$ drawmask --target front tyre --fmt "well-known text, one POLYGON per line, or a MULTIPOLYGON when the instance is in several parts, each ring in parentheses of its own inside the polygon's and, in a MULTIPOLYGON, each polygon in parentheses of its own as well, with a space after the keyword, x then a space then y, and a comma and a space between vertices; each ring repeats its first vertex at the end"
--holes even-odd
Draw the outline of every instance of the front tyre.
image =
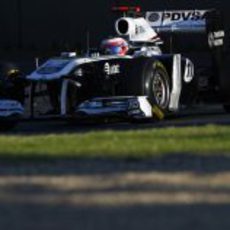
POLYGON ((170 101, 170 82, 168 74, 166 69, 163 64, 159 61, 149 62, 146 68, 145 75, 145 93, 148 97, 151 104, 153 105, 157 105, 161 110, 165 112, 168 110, 170 101))

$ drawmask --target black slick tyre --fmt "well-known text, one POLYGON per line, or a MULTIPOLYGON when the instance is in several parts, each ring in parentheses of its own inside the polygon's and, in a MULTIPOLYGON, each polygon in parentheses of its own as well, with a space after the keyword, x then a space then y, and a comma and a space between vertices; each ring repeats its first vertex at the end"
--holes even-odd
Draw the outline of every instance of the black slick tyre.
POLYGON ((144 79, 145 86, 144 84, 145 90, 145 95, 147 95, 151 104, 154 106, 155 105, 159 107, 162 111, 167 112, 169 107, 170 99, 170 81, 169 76, 166 69, 163 64, 159 61, 152 61, 147 64, 145 71, 145 81, 144 79))

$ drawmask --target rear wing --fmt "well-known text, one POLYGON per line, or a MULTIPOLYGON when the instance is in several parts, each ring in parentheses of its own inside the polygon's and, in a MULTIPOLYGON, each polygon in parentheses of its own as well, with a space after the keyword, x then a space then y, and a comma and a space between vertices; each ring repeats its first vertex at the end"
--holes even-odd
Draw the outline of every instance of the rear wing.
POLYGON ((158 32, 173 32, 177 33, 180 32, 188 33, 193 32, 197 33, 196 32, 200 33, 205 32, 206 28, 206 22, 205 18, 208 11, 206 10, 195 10, 185 11, 179 10, 181 11, 154 11, 146 12, 146 19, 153 28, 158 32))
POLYGON ((154 30, 160 34, 164 33, 171 34, 203 34, 207 35, 208 46, 211 48, 225 45, 224 44, 224 39, 225 35, 223 23, 222 16, 219 12, 213 9, 206 10, 176 10, 168 11, 170 10, 162 11, 149 11, 145 13, 145 19, 154 30))

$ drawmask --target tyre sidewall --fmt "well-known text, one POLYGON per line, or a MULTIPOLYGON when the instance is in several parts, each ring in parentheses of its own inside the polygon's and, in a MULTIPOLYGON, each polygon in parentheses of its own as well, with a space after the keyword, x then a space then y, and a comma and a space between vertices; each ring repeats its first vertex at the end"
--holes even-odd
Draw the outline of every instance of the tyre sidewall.
POLYGON ((170 98, 170 80, 166 69, 164 65, 159 61, 153 60, 155 61, 151 61, 146 65, 145 74, 144 72, 145 77, 144 82, 144 87, 145 95, 147 95, 151 104, 154 105, 158 105, 162 110, 167 111, 169 106, 170 98), (157 75, 159 73, 164 84, 165 90, 166 96, 165 94, 166 99, 165 99, 163 104, 161 105, 158 103, 157 103, 153 90, 153 86, 154 80, 157 75))

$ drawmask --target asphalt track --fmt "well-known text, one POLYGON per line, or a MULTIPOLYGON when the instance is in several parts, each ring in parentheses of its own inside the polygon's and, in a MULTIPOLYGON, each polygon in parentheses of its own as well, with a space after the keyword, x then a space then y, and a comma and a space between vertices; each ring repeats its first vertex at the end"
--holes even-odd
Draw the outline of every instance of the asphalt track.
POLYGON ((43 119, 23 119, 17 127, 7 133, 11 134, 22 135, 39 134, 62 133, 77 133, 94 131, 111 130, 128 130, 145 129, 156 128, 173 127, 194 126, 198 126, 211 124, 222 125, 230 125, 230 114, 225 113, 221 106, 217 105, 212 106, 208 106, 204 108, 203 106, 198 106, 193 108, 188 111, 183 112, 179 114, 172 115, 161 121, 150 121, 142 123, 133 123, 122 121, 102 122, 94 122, 90 121, 77 124, 68 123, 67 121, 55 118, 43 119))
MULTIPOLYGON (((135 160, 108 160, 104 159, 92 160, 47 160, 35 162, 27 161, 12 161, 0 159, 0 229, 15 230, 46 230, 50 229, 61 230, 120 230, 124 229, 131 230, 170 230, 205 230, 230 230, 230 224, 229 216, 230 210, 230 158, 226 156, 201 157, 179 154, 156 159, 152 159, 139 161, 135 160)), ((14 129, 4 134, 29 135, 56 133, 76 133, 104 130, 125 130, 188 126, 213 124, 224 125, 230 125, 230 115, 224 113, 221 107, 215 106, 204 109, 200 108, 169 118, 164 121, 140 124, 132 124, 125 122, 69 125, 65 121, 55 120, 24 120, 14 129)))

